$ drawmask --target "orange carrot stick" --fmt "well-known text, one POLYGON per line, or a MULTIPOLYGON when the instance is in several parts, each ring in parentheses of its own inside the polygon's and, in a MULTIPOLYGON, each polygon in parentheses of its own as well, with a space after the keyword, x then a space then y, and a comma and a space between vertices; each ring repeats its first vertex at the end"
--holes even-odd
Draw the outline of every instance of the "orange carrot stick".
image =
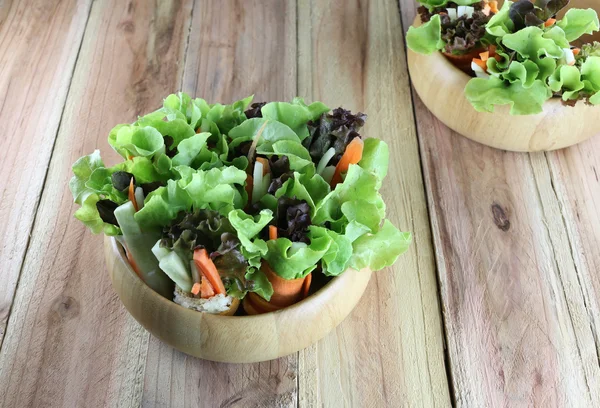
POLYGON ((549 18, 544 24, 545 27, 549 27, 555 24, 557 20, 553 18, 549 18))
POLYGON ((277 306, 286 307, 299 301, 302 296, 302 289, 304 281, 304 278, 289 280, 282 278, 273 271, 267 262, 262 262, 261 269, 271 283, 274 292, 271 298, 270 303, 277 306))
POLYGON ((270 168, 269 163, 267 159, 261 157, 257 157, 256 160, 256 161, 261 163, 263 166, 263 176, 270 173, 270 168))
POLYGON ((487 51, 479 54, 482 61, 487 61, 490 57, 490 53, 491 52, 487 51))
POLYGON ((207 299, 215 295, 215 292, 213 287, 210 283, 206 277, 203 277, 200 284, 194 284, 194 286, 199 285, 199 291, 201 295, 201 298, 207 299))
POLYGON ((193 287, 192 285, 191 293, 196 296, 200 293, 201 289, 201 284, 199 283, 194 283, 193 287))
POLYGON ((277 227, 273 225, 270 225, 269 228, 269 239, 271 240, 275 240, 278 238, 278 234, 277 227))
POLYGON ((337 165, 333 176, 331 182, 332 187, 341 182, 342 182, 342 173, 346 173, 348 170, 350 165, 358 163, 361 160, 364 146, 364 142, 358 136, 349 143, 342 157, 337 165))
POLYGON ((304 298, 308 297, 309 292, 311 283, 312 281, 312 273, 310 273, 305 277, 302 290, 303 299, 304 298))
POLYGON ((581 51, 581 49, 579 48, 574 48, 572 51, 575 56, 579 55, 581 51))
POLYGON ((473 61, 475 63, 479 66, 485 71, 487 71, 487 63, 480 59, 474 58, 473 61))
POLYGON ((132 176, 130 183, 128 193, 128 197, 129 199, 132 203, 136 212, 139 210, 135 197, 135 189, 134 180, 132 176))
POLYGON ((214 289, 215 293, 220 294, 225 294, 226 291, 218 271, 212 260, 210 258, 206 249, 202 248, 194 251, 193 259, 196 265, 214 289))
POLYGON ((490 1, 489 4, 490 8, 493 13, 498 13, 498 2, 494 0, 495 1, 490 1))

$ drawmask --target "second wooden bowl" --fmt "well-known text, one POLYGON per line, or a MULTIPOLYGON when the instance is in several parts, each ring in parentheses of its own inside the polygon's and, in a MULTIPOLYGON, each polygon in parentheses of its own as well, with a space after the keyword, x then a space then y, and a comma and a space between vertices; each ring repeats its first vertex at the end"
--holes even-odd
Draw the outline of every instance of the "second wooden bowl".
MULTIPOLYGON (((464 95, 465 85, 472 78, 454 66, 439 52, 428 56, 419 54, 408 49, 408 64, 412 82, 419 96, 425 105, 440 121, 453 130, 477 142, 499 149, 523 152, 550 151, 574 145, 600 133, 600 122, 597 118, 600 114, 600 106, 590 106, 579 100, 575 107, 564 106, 559 98, 552 98, 544 104, 543 112, 537 115, 517 116, 510 116, 508 106, 496 106, 494 113, 477 112, 464 95)), ((593 8, 600 12, 600 2, 593 0, 572 0, 569 8, 593 8)), ((421 25, 418 15, 413 25, 421 25)))
POLYGON ((270 360, 293 353, 306 347, 322 338, 344 320, 356 305, 364 292, 371 276, 371 270, 348 270, 338 277, 333 279, 317 292, 300 302, 279 311, 253 316, 221 316, 201 313, 187 309, 161 296, 144 284, 130 266, 120 245, 114 238, 105 237, 105 257, 112 284, 125 307, 134 318, 152 334, 169 345, 189 355, 213 361, 237 363, 246 363, 270 360))

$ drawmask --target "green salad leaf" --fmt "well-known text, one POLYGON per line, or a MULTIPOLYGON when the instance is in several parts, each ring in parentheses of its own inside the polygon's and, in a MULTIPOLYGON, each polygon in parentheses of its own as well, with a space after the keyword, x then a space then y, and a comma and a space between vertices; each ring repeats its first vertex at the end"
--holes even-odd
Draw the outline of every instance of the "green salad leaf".
POLYGON ((406 35, 407 46, 412 50, 418 53, 428 55, 444 48, 445 44, 441 37, 441 23, 440 16, 436 14, 427 22, 418 27, 411 26, 406 35))
POLYGON ((367 267, 375 271, 382 269, 393 264, 399 256, 406 251, 412 241, 412 237, 410 233, 399 232, 390 221, 386 220, 379 232, 372 234, 365 234, 358 238, 353 244, 353 253, 348 264, 353 268, 359 270, 367 267))
POLYGON ((591 34, 600 29, 600 25, 597 13, 592 9, 569 9, 565 15, 557 24, 565 33, 566 39, 570 42, 577 40, 580 37, 585 34, 591 34))

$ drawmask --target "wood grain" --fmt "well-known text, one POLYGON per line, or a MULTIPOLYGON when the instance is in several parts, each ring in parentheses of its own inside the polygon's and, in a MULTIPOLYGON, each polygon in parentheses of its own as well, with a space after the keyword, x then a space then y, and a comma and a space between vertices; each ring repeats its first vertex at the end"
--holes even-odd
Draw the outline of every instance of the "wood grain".
MULTIPOLYGON (((474 143, 451 131, 434 118, 415 95, 415 109, 437 259, 455 401, 458 406, 564 406, 587 407, 600 405, 600 367, 598 363, 598 303, 597 280, 589 268, 599 262, 597 249, 588 251, 579 243, 589 239, 593 245, 595 236, 588 231, 597 228, 598 221, 594 206, 572 206, 571 199, 595 198, 595 192, 583 192, 586 185, 597 189, 589 159, 575 167, 570 151, 581 151, 578 147, 555 153, 519 154, 502 152, 474 143)), ((413 0, 402 0, 404 27, 408 27, 414 16, 413 0)))
POLYGON ((34 220, 70 81, 89 12, 91 1, 61 1, 32 0, 28 1, 5 1, 0 4, 0 120, 3 137, 0 137, 0 239, 1 278, 0 293, 0 345, 3 339, 14 295, 34 220))
MULTIPOLYGON (((107 278, 103 262, 102 237, 92 235, 73 216, 75 206, 67 186, 74 160, 99 146, 107 163, 114 163, 117 155, 108 148, 106 137, 113 124, 135 120, 137 114, 152 110, 164 96, 179 86, 182 66, 178 62, 183 58, 191 12, 191 3, 184 1, 159 2, 155 5, 144 1, 116 1, 94 2, 75 70, 29 246, 0 358, 0 405, 5 407, 50 406, 80 407, 87 406, 140 406, 149 335, 124 311, 107 278)), ((44 49, 44 55, 54 55, 48 43, 44 49)), ((52 106, 54 95, 48 95, 47 106, 52 106)), ((28 165, 34 165, 37 160, 31 157, 28 165)), ((36 116, 26 119, 34 123, 36 116)), ((38 125, 42 128, 47 125, 43 121, 38 125)))
POLYGON ((363 135, 385 139, 390 145, 390 167, 383 191, 388 208, 388 217, 401 229, 414 232, 414 243, 392 268, 375 273, 362 301, 350 317, 330 336, 300 354, 300 406, 448 406, 450 402, 443 358, 443 341, 437 293, 433 251, 411 104, 410 90, 402 41, 403 36, 397 2, 390 0, 348 2, 332 0, 304 0, 299 2, 298 28, 299 48, 298 68, 299 78, 299 93, 313 100, 319 99, 333 107, 341 105, 348 109, 365 111, 369 116, 363 135))
MULTIPOLYGON (((275 0, 242 2, 228 0, 224 1, 197 1, 194 7, 183 81, 183 90, 212 102, 229 102, 255 93, 255 101, 288 100, 296 96, 296 6, 294 1, 275 0)), ((268 362, 242 365, 215 363, 190 357, 176 351, 152 337, 150 341, 144 384, 144 405, 161 407, 178 406, 192 407, 197 406, 249 407, 260 406, 295 407, 297 403, 298 364, 296 354, 268 362)))

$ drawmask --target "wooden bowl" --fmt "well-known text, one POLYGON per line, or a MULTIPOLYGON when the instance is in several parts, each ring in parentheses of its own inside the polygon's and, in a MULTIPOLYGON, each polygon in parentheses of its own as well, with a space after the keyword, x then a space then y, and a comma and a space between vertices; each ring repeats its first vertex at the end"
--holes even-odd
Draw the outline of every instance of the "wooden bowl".
POLYGON ((301 302, 275 312, 252 316, 221 316, 201 313, 187 309, 159 295, 142 282, 130 266, 120 244, 113 238, 105 237, 105 257, 110 277, 114 288, 129 313, 152 334, 169 345, 189 355, 213 361, 237 363, 246 363, 270 360, 293 353, 306 347, 322 338, 344 320, 359 301, 371 277, 371 270, 348 270, 330 281, 321 289, 301 302))
MULTIPOLYGON (((464 95, 465 86, 471 78, 453 65, 439 52, 428 56, 419 54, 408 49, 408 65, 413 86, 426 107, 442 122, 451 129, 477 142, 499 149, 522 152, 550 151, 574 145, 600 133, 600 106, 590 106, 580 101, 573 107, 564 106, 559 98, 552 98, 544 104, 543 112, 537 115, 517 116, 510 116, 508 106, 496 106, 494 113, 477 112, 464 95)), ((572 0, 569 8, 593 8, 600 12, 600 0, 572 0)), ((420 19, 417 15, 414 26, 421 25, 420 19)), ((587 36, 586 40, 599 39, 597 34, 595 38, 587 36)))

